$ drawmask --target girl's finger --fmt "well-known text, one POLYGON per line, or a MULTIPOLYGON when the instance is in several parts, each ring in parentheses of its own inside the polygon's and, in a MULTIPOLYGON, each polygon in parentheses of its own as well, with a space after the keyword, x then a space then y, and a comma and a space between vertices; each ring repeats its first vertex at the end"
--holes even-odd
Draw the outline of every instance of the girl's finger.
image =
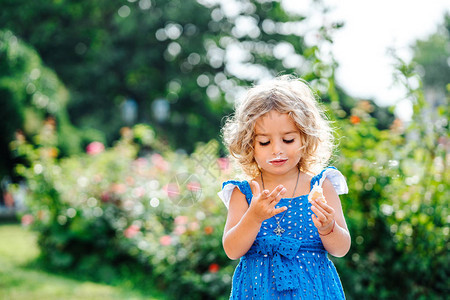
POLYGON ((262 198, 260 199, 269 199, 270 195, 270 192, 267 190, 263 190, 262 193, 262 198))
POLYGON ((311 206, 311 209, 314 213, 318 219, 319 220, 322 222, 326 222, 327 218, 327 216, 322 213, 317 207, 313 206, 311 206))
POLYGON ((260 192, 260 187, 257 181, 252 180, 251 183, 251 189, 252 193, 254 196, 258 196, 259 195, 261 191, 260 192))
POLYGON ((334 209, 329 205, 325 202, 323 202, 319 199, 317 199, 316 202, 317 202, 317 206, 318 206, 324 210, 329 214, 333 214, 334 213, 334 209))
POLYGON ((287 210, 287 208, 288 207, 284 206, 273 210, 272 212, 272 216, 274 216, 287 210))
POLYGON ((277 209, 276 206, 280 201, 281 199, 281 197, 280 197, 276 199, 270 203, 270 207, 273 209, 277 209))
POLYGON ((322 227, 322 223, 319 221, 315 215, 312 215, 312 220, 316 228, 318 228, 322 227))
POLYGON ((280 185, 278 186, 269 194, 267 198, 271 199, 270 200, 270 202, 274 201, 280 192, 283 188, 283 187, 284 186, 280 185))
POLYGON ((272 192, 267 191, 269 190, 264 190, 262 193, 263 197, 261 198, 265 200, 270 204, 276 199, 276 195, 280 192, 278 191, 279 187, 276 187, 272 192))
POLYGON ((282 187, 281 188, 277 194, 275 196, 270 203, 273 207, 280 201, 282 197, 286 192, 286 188, 282 187))
POLYGON ((314 201, 311 207, 315 207, 318 210, 325 216, 328 218, 333 218, 333 213, 330 213, 323 208, 324 207, 320 206, 318 202, 314 201))

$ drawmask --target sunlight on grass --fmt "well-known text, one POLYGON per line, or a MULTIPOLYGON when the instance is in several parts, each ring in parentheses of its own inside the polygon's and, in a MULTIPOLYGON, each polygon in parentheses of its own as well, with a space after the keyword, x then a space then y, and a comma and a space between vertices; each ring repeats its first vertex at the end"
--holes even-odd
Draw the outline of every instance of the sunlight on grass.
POLYGON ((152 292, 158 296, 143 295, 136 291, 125 289, 120 287, 86 281, 79 281, 62 276, 31 268, 26 266, 31 262, 37 258, 39 254, 39 250, 36 244, 36 237, 34 233, 27 230, 19 225, 11 225, 0 225, 0 299, 100 299, 165 299, 164 297, 152 292))
POLYGON ((36 246, 36 238, 35 234, 23 228, 19 225, 0 225, 0 259, 1 261, 5 260, 12 264, 16 265, 25 263, 36 258, 39 254, 39 250, 36 246))

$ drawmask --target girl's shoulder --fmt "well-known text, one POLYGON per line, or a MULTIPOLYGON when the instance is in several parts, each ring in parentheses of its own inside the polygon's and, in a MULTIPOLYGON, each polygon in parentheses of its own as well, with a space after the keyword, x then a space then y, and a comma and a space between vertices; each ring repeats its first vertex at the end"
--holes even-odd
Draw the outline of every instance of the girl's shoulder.
POLYGON ((316 175, 312 177, 310 186, 311 190, 315 185, 317 185, 321 187, 326 178, 327 179, 331 182, 338 195, 339 194, 347 194, 348 192, 348 188, 346 180, 342 173, 336 168, 332 166, 324 168, 321 172, 316 175))
POLYGON ((218 194, 219 197, 223 202, 227 208, 229 207, 229 203, 234 189, 237 187, 244 196, 249 204, 252 197, 252 194, 249 182, 246 180, 241 181, 239 180, 229 180, 222 183, 222 189, 218 194))

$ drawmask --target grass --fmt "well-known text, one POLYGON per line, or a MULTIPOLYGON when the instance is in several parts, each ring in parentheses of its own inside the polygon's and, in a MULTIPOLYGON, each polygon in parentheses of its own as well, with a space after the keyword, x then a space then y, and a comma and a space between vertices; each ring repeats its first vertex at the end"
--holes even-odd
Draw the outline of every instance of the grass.
POLYGON ((40 268, 36 261, 39 255, 39 249, 36 242, 36 234, 27 230, 20 225, 16 224, 0 224, 0 299, 12 299, 16 300, 25 299, 104 299, 166 299, 166 297, 149 283, 144 291, 140 289, 133 289, 130 281, 124 278, 113 285, 104 284, 87 280, 76 279, 77 274, 55 274, 40 268))

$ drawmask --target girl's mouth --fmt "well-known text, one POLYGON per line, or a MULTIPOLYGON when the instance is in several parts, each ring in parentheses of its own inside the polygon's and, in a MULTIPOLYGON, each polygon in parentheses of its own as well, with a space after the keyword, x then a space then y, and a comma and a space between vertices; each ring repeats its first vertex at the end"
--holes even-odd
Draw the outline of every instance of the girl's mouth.
POLYGON ((275 158, 277 159, 268 160, 267 163, 268 163, 275 166, 280 166, 284 164, 288 159, 286 158, 275 158))

